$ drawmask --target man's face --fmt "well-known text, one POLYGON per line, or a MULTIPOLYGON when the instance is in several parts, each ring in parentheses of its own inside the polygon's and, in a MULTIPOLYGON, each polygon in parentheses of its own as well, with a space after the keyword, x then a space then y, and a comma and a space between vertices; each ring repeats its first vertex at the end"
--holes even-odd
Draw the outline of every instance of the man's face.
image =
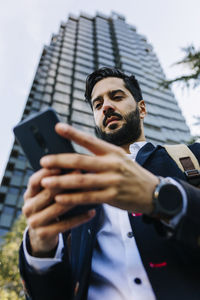
POLYGON ((141 133, 140 115, 140 111, 137 104, 129 90, 125 86, 123 79, 114 77, 108 77, 97 82, 92 91, 91 99, 94 115, 96 126, 96 132, 99 137, 109 142, 119 146, 134 142, 140 137, 141 133))

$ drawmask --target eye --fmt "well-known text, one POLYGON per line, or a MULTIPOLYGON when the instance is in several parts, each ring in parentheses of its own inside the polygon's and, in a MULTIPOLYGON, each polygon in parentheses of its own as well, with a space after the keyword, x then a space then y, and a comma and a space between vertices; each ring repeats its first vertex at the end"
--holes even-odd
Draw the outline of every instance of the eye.
POLYGON ((101 107, 101 103, 97 103, 95 106, 95 109, 99 109, 101 107))
POLYGON ((120 100, 124 97, 120 95, 116 96, 114 96, 113 99, 116 100, 120 100))

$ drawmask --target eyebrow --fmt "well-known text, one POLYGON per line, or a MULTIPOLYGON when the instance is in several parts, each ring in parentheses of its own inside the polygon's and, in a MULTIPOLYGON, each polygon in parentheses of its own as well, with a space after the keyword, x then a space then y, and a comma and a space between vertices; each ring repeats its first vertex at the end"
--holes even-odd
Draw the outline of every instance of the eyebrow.
MULTIPOLYGON (((107 93, 110 97, 114 97, 117 93, 123 93, 121 94, 126 95, 124 91, 120 89, 115 90, 110 91, 107 93)), ((102 99, 102 96, 101 95, 97 96, 93 101, 92 99, 92 105, 93 107, 94 103, 102 99)))

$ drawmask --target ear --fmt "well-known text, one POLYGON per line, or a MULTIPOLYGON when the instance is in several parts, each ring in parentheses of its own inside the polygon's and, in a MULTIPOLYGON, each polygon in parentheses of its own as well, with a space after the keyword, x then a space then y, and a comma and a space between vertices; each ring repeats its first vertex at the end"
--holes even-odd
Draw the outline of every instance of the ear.
POLYGON ((138 106, 140 114, 140 119, 144 119, 147 113, 146 106, 144 100, 140 100, 142 101, 138 102, 138 106))

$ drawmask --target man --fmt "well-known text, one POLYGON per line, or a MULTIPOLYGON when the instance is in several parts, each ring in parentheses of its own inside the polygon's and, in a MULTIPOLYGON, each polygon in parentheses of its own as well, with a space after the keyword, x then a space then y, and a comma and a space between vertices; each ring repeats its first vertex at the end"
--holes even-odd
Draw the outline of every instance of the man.
MULTIPOLYGON (((41 161, 42 169, 31 177, 25 196, 25 203, 23 210, 29 224, 20 253, 20 270, 31 299, 112 299, 116 300, 121 299, 199 299, 200 295, 199 279, 200 275, 199 267, 200 261, 199 247, 200 223, 199 190, 186 187, 186 192, 178 182, 171 179, 160 179, 156 176, 170 176, 185 180, 185 176, 161 146, 155 148, 151 143, 146 143, 143 128, 143 120, 146 114, 146 109, 138 83, 133 76, 129 77, 114 69, 104 68, 95 72, 88 77, 86 85, 86 97, 93 109, 97 134, 106 141, 103 141, 80 132, 65 124, 57 124, 56 129, 57 133, 72 140, 92 152, 91 156, 76 154, 64 154, 45 156, 41 161), (78 204, 87 204, 89 203, 101 204, 97 209, 80 216, 60 221, 59 216, 78 204), (60 174, 60 169, 75 169, 71 174, 60 174), (88 172, 81 173, 80 169, 88 172), (72 189, 78 190, 72 193, 72 189)), ((195 144, 190 147, 200 162, 200 145, 195 144)))

